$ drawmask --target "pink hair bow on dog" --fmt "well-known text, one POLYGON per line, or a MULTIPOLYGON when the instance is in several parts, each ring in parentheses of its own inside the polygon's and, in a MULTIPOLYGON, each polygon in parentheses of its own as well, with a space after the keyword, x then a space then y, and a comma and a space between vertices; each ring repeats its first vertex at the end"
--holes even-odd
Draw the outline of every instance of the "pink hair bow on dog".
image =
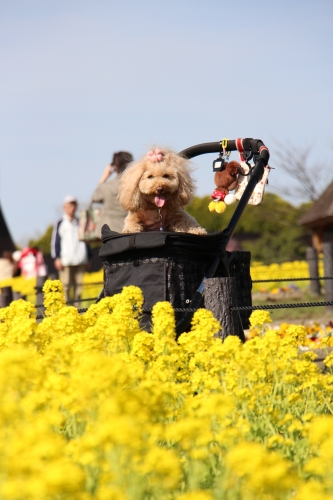
POLYGON ((163 153, 161 149, 155 149, 154 151, 150 150, 147 154, 147 157, 154 163, 163 161, 163 153))

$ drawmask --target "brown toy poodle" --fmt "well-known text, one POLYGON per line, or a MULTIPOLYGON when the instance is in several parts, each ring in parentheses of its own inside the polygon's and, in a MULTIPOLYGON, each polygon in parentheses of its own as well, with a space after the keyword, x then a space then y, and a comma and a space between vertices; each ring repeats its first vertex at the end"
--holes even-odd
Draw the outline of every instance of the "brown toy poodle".
POLYGON ((148 231, 166 231, 183 232, 201 235, 207 234, 205 230, 182 208, 190 202, 193 196, 195 186, 191 174, 191 170, 187 159, 166 148, 150 150, 141 160, 132 163, 121 176, 118 198, 121 205, 129 212, 122 233, 134 233, 148 231))

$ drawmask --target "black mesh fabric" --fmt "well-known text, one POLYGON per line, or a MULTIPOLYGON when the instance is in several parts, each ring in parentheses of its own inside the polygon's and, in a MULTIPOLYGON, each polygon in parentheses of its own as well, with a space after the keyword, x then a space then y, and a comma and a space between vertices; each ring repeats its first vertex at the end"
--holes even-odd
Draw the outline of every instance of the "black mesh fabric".
MULTIPOLYGON (((129 257, 125 259, 113 257, 112 259, 103 259, 104 271, 104 290, 105 296, 110 296, 120 292, 124 286, 132 285, 137 286, 142 290, 144 297, 144 308, 151 308, 159 301, 168 301, 176 308, 184 308, 188 307, 195 292, 204 277, 206 266, 205 262, 196 260, 192 261, 178 257, 152 257, 148 255, 134 258, 129 257)), ((151 316, 146 314, 142 321, 142 326, 149 330, 151 316)), ((181 317, 181 313, 176 313, 176 320, 179 321, 181 317)))

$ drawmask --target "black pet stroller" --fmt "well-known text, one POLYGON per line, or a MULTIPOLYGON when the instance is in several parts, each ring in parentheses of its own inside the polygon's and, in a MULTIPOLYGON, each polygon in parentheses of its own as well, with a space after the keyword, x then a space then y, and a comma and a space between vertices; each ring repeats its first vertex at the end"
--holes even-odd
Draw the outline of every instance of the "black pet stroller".
POLYGON ((213 164, 214 170, 223 170, 227 154, 238 150, 246 163, 252 160, 254 166, 250 168, 248 183, 226 228, 222 231, 201 236, 190 234, 170 232, 150 232, 123 234, 112 232, 106 224, 102 229, 102 237, 103 245, 100 252, 104 270, 104 287, 98 299, 121 292, 123 286, 135 285, 141 289, 145 298, 142 322, 142 326, 149 330, 151 308, 159 301, 169 301, 175 309, 178 336, 188 330, 195 310, 202 306, 210 310, 222 324, 221 338, 231 335, 237 335, 244 341, 244 329, 248 328, 250 311, 237 311, 232 308, 252 305, 251 291, 252 285, 250 274, 250 252, 227 252, 226 248, 256 185, 262 178, 269 159, 269 151, 262 141, 257 139, 239 139, 195 145, 179 153, 189 159, 208 153, 219 153, 219 158, 213 164))

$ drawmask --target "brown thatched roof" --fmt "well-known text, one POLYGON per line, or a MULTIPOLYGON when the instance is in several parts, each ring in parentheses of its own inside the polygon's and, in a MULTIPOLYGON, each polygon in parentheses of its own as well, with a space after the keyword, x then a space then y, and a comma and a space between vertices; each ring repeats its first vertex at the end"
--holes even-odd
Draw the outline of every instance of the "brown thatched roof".
POLYGON ((333 181, 317 200, 313 204, 309 210, 302 216, 298 222, 301 225, 311 228, 322 227, 333 223, 333 181))
POLYGON ((8 228, 0 206, 0 257, 4 250, 13 251, 15 250, 15 246, 14 244, 8 228))

